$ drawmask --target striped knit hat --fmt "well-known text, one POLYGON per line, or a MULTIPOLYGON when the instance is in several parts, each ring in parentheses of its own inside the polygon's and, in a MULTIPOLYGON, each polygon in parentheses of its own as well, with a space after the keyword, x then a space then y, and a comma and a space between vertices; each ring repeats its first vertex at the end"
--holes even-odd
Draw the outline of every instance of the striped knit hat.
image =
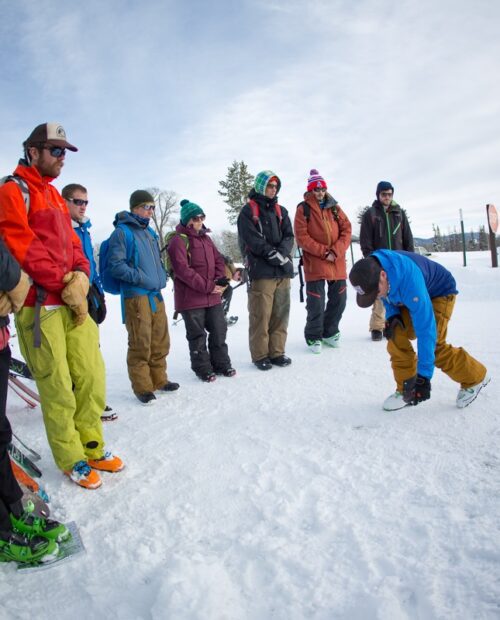
POLYGON ((275 173, 270 170, 265 170, 257 174, 254 181, 254 188, 256 192, 260 194, 265 195, 265 191, 268 184, 271 180, 275 180, 277 184, 277 194, 281 187, 281 182, 275 173))
POLYGON ((316 188, 322 188, 327 189, 327 184, 323 178, 316 169, 311 169, 309 179, 308 177, 307 191, 311 191, 316 188))

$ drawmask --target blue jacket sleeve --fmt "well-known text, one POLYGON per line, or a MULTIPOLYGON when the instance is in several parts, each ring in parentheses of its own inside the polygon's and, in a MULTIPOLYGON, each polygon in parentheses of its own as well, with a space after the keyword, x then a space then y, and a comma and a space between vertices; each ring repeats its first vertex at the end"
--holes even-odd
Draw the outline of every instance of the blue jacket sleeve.
POLYGON ((127 242, 124 231, 121 228, 117 227, 111 236, 109 242, 108 263, 112 276, 121 281, 137 286, 141 286, 142 276, 140 269, 131 265, 127 261, 127 242))
POLYGON ((432 378, 434 370, 436 341, 437 337, 436 323, 431 299, 428 293, 422 273, 413 263, 413 267, 411 277, 404 278, 401 290, 402 301, 407 308, 410 314, 417 339, 418 360, 417 365, 417 373, 424 377, 432 378))

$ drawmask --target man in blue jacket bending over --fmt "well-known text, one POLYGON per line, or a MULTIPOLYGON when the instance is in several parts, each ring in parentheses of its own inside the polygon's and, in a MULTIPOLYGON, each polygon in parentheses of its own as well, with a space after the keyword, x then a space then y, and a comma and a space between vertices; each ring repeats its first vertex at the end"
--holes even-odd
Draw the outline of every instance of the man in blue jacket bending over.
POLYGON ((456 283, 451 273, 441 265, 418 254, 404 251, 377 250, 368 257, 355 263, 349 275, 350 282, 357 291, 357 302, 360 307, 370 307, 377 297, 383 301, 386 311, 386 323, 384 334, 388 341, 387 348, 397 386, 396 391, 384 401, 383 408, 388 411, 400 409, 408 405, 415 405, 430 398, 432 376, 435 365, 460 385, 456 403, 458 408, 465 408, 476 398, 480 391, 490 380, 486 368, 463 349, 454 347, 446 342, 447 326, 452 314, 457 294, 456 283), (418 357, 410 341, 417 339, 418 357))

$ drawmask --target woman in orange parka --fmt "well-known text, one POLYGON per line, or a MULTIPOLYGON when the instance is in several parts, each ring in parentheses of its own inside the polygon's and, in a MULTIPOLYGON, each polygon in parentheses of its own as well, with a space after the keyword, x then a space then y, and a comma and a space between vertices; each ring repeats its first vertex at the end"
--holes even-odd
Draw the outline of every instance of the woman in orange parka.
POLYGON ((327 183, 314 168, 310 173, 304 201, 298 205, 294 222, 295 235, 298 246, 302 249, 307 298, 306 302, 307 318, 304 334, 307 345, 312 352, 317 354, 321 352, 323 344, 330 347, 338 347, 340 337, 339 324, 346 305, 346 264, 345 255, 351 241, 351 223, 336 201, 327 191, 327 183), (327 298, 325 300, 325 281, 327 298))

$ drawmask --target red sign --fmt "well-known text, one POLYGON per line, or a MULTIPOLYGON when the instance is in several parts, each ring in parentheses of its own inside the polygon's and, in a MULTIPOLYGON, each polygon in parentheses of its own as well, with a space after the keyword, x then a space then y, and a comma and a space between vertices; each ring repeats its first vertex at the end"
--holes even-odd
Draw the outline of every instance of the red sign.
POLYGON ((494 205, 492 204, 488 204, 487 207, 488 220, 490 228, 494 233, 496 233, 498 229, 498 214, 496 209, 494 205))

